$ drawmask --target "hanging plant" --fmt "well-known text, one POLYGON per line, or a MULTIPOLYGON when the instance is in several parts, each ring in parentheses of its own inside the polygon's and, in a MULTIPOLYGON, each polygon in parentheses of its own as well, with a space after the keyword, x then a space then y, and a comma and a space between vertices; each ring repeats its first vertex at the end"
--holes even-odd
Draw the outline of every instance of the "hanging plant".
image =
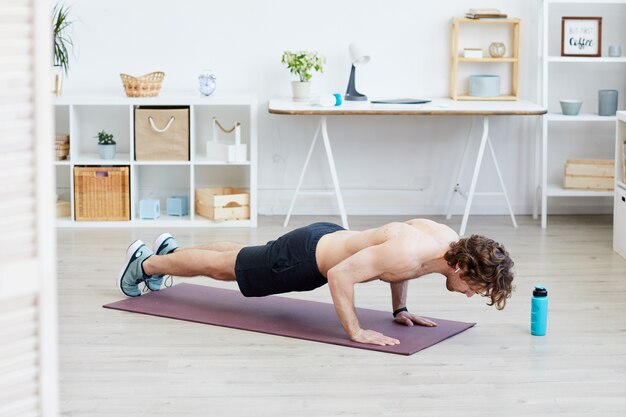
POLYGON ((54 66, 60 66, 67 75, 69 66, 69 53, 74 45, 69 32, 73 23, 69 18, 70 8, 62 4, 58 4, 54 6, 52 16, 52 28, 54 57, 54 66))

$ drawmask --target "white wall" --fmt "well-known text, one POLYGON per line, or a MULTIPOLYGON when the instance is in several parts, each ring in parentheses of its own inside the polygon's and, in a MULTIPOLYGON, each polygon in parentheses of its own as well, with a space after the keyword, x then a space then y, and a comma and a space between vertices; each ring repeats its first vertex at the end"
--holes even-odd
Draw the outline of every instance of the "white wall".
MULTIPOLYGON (((370 63, 358 70, 357 88, 371 97, 448 97, 450 28, 450 17, 460 16, 477 2, 461 0, 436 2, 352 0, 310 2, 233 0, 210 1, 194 0, 173 1, 161 0, 74 0, 76 56, 65 89, 65 94, 102 90, 122 91, 119 73, 141 74, 161 69, 167 75, 161 95, 181 90, 196 91, 198 73, 204 68, 212 68, 218 75, 218 93, 244 92, 256 94, 259 100, 259 209, 262 214, 285 213, 317 121, 313 118, 269 115, 266 110, 269 97, 290 95, 290 73, 279 63, 283 50, 315 49, 328 57, 325 73, 314 75, 314 93, 344 92, 350 67, 347 46, 352 40, 361 43, 372 55, 370 63)), ((443 214, 470 123, 470 118, 339 117, 330 119, 329 130, 333 143, 339 178, 349 214, 443 214)), ((535 137, 538 119, 498 117, 492 123, 494 143, 516 213, 529 213, 532 209, 535 137)), ((537 37, 539 0, 525 1, 482 1, 480 7, 497 7, 523 21, 522 40, 521 96, 534 101, 537 97, 537 37)), ((330 187, 330 178, 319 148, 304 185, 311 188, 330 187)), ((302 197, 296 207, 296 213, 328 213, 336 210, 333 200, 325 197, 302 197)), ((475 200, 475 213, 506 213, 504 201, 484 197, 475 200)), ((478 189, 496 188, 491 163, 486 163, 478 189)), ((551 212, 580 206, 580 200, 564 200, 551 205, 551 212)), ((611 201, 593 200, 590 211, 608 210, 611 201)), ((461 201, 457 200, 457 212, 461 211, 461 201)))

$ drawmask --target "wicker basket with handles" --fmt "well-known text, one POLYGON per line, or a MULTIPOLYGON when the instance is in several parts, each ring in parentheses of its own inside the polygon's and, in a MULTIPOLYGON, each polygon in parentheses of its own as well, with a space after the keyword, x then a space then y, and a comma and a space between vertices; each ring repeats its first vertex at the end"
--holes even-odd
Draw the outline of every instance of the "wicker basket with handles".
POLYGON ((154 72, 138 77, 131 76, 124 73, 120 74, 127 97, 156 97, 159 93, 165 76, 164 72, 154 72))

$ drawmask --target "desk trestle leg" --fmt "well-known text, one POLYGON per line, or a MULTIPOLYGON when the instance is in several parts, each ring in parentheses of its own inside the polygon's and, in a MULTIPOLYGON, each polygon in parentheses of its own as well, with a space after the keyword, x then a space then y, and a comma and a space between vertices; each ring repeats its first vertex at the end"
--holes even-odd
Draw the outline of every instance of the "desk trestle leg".
POLYGON ((507 194, 506 189, 491 141, 489 137, 489 118, 485 116, 483 119, 483 130, 478 153, 475 164, 469 191, 466 196, 460 185, 463 167, 467 156, 469 143, 471 139, 468 135, 468 140, 459 172, 453 191, 448 208, 446 218, 450 219, 452 202, 455 194, 458 193, 467 199, 461 225, 459 235, 464 235, 467 225, 469 214, 474 196, 504 196, 514 228, 518 226, 507 194), (476 192, 478 177, 482 163, 486 146, 488 146, 499 179, 502 192, 476 192))
POLYGON ((327 129, 327 120, 326 116, 322 116, 310 147, 293 197, 283 226, 286 227, 292 214, 296 199, 299 194, 316 195, 331 195, 334 193, 325 192, 301 192, 300 190, 305 173, 307 168, 320 131, 321 133, 333 183, 335 197, 336 195, 339 210, 342 221, 342 225, 345 229, 349 229, 347 217, 340 189, 335 165, 327 129))
POLYGON ((465 198, 467 198, 467 196, 463 191, 460 183, 466 164, 470 146, 472 137, 472 133, 474 126, 474 122, 475 118, 472 117, 469 131, 467 136, 463 154, 461 161, 458 167, 457 174, 455 181, 455 185, 451 193, 446 214, 446 219, 451 219, 452 211, 452 206, 455 195, 457 192, 465 198))

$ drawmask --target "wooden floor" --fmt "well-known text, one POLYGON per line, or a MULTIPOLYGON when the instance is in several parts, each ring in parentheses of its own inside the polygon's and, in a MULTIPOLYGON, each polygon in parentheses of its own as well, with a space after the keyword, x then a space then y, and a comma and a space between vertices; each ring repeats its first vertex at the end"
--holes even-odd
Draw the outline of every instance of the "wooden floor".
MULTIPOLYGON (((423 315, 479 323, 474 328, 410 357, 393 355, 103 309, 101 305, 121 298, 114 282, 122 265, 126 246, 137 237, 150 244, 162 230, 142 229, 97 230, 89 229, 62 229, 58 231, 61 403, 62 416, 178 417, 187 416, 446 416, 622 416, 626 414, 626 261, 612 251, 612 218, 607 216, 550 216, 547 231, 530 217, 519 217, 519 229, 513 229, 507 217, 472 216, 467 233, 481 233, 504 243, 516 262, 516 291, 503 312, 484 305, 485 299, 446 292, 441 276, 428 276, 411 283, 408 308, 423 315), (530 299, 533 285, 544 284, 551 292, 548 336, 532 337, 529 332, 530 299)), ((261 217, 258 229, 180 229, 171 231, 183 247, 225 239, 250 244, 263 243, 285 232, 281 217, 261 217)), ((357 306, 390 310, 389 286, 375 282, 356 287, 357 306)), ((351 227, 356 230, 376 226, 399 218, 352 216, 351 227)), ((327 286, 310 293, 292 295, 296 298, 331 302, 327 286)), ((340 221, 336 218, 295 217, 290 229, 319 220, 340 221)), ((206 278, 194 278, 187 282, 235 288, 206 278)), ((457 217, 448 224, 457 230, 461 219, 457 217)))

